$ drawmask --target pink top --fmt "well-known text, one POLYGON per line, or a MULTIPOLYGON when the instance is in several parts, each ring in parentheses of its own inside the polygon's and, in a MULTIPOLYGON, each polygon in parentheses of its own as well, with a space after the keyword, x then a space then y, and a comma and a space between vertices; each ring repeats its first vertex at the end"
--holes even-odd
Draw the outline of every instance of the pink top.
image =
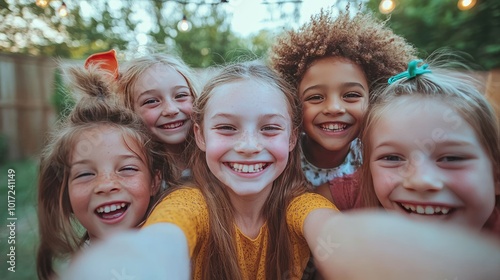
POLYGON ((352 174, 346 175, 341 177, 337 177, 329 181, 329 187, 333 202, 341 212, 342 211, 358 208, 362 207, 361 199, 360 182, 361 182, 360 177, 361 177, 360 168, 352 174))

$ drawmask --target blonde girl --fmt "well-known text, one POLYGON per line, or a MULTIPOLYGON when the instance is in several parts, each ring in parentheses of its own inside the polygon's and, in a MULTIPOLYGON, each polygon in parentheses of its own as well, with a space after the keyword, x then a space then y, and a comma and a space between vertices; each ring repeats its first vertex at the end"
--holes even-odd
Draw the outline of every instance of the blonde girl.
POLYGON ((86 251, 67 273, 67 279, 105 279, 111 277, 110 270, 116 270, 130 277, 145 279, 149 277, 179 279, 300 279, 312 252, 323 275, 329 279, 403 279, 425 279, 431 276, 445 278, 455 275, 468 276, 479 272, 474 268, 481 259, 481 271, 478 275, 488 277, 500 270, 490 258, 499 258, 500 245, 478 240, 463 231, 451 236, 451 229, 429 226, 417 232, 415 224, 397 216, 384 213, 342 216, 327 199, 317 194, 306 192, 307 184, 300 169, 299 152, 296 147, 298 125, 301 118, 299 102, 290 87, 267 67, 259 63, 251 62, 227 66, 206 85, 200 97, 196 102, 193 117, 197 149, 193 155, 193 185, 173 190, 155 208, 140 232, 122 234, 86 251), (461 268, 462 261, 456 258, 461 254, 471 263, 467 270, 461 268), (446 255, 447 262, 435 262, 446 255), (429 251, 428 242, 436 243, 429 251), (400 251, 411 249, 411 254, 400 251), (433 255, 431 263, 428 253, 433 255))
POLYGON ((172 54, 164 54, 156 53, 136 58, 124 63, 118 79, 119 91, 123 96, 125 106, 138 114, 143 120, 156 139, 164 143, 168 153, 176 158, 175 162, 180 172, 179 177, 189 177, 187 146, 192 137, 192 124, 191 120, 192 106, 197 94, 197 88, 192 70, 178 57, 172 54))
POLYGON ((442 67, 439 57, 430 66, 420 61, 413 61, 408 65, 408 70, 390 79, 389 84, 374 94, 366 118, 362 135, 365 162, 363 166, 363 193, 369 206, 378 206, 404 215, 413 219, 422 219, 459 225, 477 230, 482 228, 500 237, 500 132, 498 120, 492 107, 478 89, 478 85, 470 75, 455 69, 442 67))
POLYGON ((155 201, 162 179, 170 182, 172 171, 166 160, 161 143, 153 141, 150 133, 136 114, 120 105, 111 88, 108 77, 109 73, 91 65, 88 71, 79 66, 72 66, 65 69, 67 74, 72 79, 70 85, 75 93, 80 93, 81 97, 67 118, 61 122, 53 133, 41 156, 38 189, 38 213, 40 240, 37 255, 37 271, 40 279, 51 279, 56 276, 55 264, 71 256, 85 244, 93 243, 117 231, 136 227, 145 219, 147 211, 155 201))
POLYGON ((378 20, 371 14, 359 12, 351 17, 348 6, 345 12, 335 15, 332 10, 323 10, 313 17, 298 30, 288 31, 278 38, 270 53, 271 65, 296 87, 303 109, 302 135, 299 141, 303 151, 301 158, 302 170, 317 192, 325 196, 341 210, 356 208, 361 206, 359 191, 359 174, 358 169, 362 163, 361 142, 358 137, 364 112, 368 104, 370 92, 377 83, 384 82, 391 76, 404 70, 408 61, 414 58, 416 51, 405 39, 395 34, 385 23, 378 20))

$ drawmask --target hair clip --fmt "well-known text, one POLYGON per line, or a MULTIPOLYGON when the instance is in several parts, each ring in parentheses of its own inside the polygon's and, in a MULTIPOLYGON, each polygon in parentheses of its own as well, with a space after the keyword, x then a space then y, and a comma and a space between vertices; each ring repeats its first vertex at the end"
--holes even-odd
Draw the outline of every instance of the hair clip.
POLYGON ((422 62, 422 60, 413 60, 408 64, 408 67, 407 71, 402 72, 396 75, 395 75, 388 79, 388 84, 391 84, 400 79, 405 78, 411 79, 414 78, 419 75, 426 73, 431 73, 432 71, 431 70, 427 70, 428 64, 424 64, 418 68, 418 64, 422 62))
POLYGON ((113 49, 110 50, 105 52, 97 53, 90 55, 86 60, 84 66, 87 70, 89 66, 89 65, 96 64, 98 64, 100 68, 101 69, 105 70, 111 73, 115 79, 118 79, 119 72, 118 69, 118 62, 116 56, 116 51, 113 49))

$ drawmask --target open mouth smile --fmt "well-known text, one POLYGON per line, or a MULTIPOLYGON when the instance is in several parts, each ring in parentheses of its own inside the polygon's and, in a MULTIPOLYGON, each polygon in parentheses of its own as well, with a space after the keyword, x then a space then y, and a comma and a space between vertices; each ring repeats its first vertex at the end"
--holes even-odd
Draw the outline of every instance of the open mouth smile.
POLYGON ((408 213, 412 214, 425 215, 448 215, 454 212, 455 208, 443 206, 423 205, 415 204, 401 203, 397 203, 402 209, 408 213))
POLYGON ((233 171, 241 173, 257 173, 262 171, 270 165, 267 163, 244 164, 238 163, 227 163, 225 164, 233 170, 233 171))
POLYGON ((324 123, 326 124, 322 124, 319 126, 323 131, 332 132, 339 132, 343 131, 349 127, 350 125, 342 123, 330 123, 328 124, 324 123))
POLYGON ((159 128, 166 129, 174 129, 180 127, 184 125, 185 121, 176 121, 178 122, 169 123, 159 126, 159 128))
POLYGON ((123 215, 127 210, 130 204, 131 203, 120 202, 118 203, 113 203, 105 205, 99 207, 94 211, 100 218, 105 219, 114 219, 119 217, 123 215))

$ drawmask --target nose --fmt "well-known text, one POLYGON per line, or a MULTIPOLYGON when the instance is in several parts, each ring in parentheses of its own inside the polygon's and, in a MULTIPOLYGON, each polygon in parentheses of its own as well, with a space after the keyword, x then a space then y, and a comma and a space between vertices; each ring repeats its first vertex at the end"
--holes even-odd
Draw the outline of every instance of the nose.
POLYGON ((325 101, 325 106, 323 112, 326 116, 331 114, 335 115, 339 114, 343 114, 347 111, 346 110, 341 98, 337 96, 330 96, 332 97, 328 97, 325 101))
POLYGON ((162 115, 165 116, 172 116, 178 114, 180 111, 178 107, 174 104, 171 102, 164 102, 163 106, 162 115))
POLYGON ((263 146, 260 144, 259 137, 256 133, 248 132, 244 132, 238 140, 235 145, 235 150, 239 153, 244 153, 248 154, 257 153, 263 150, 263 146))
POLYGON ((109 193, 118 192, 121 188, 119 183, 117 179, 114 175, 110 174, 102 174, 97 177, 95 182, 94 193, 97 194, 105 194, 109 193))
POLYGON ((406 170, 400 172, 405 172, 404 177, 403 186, 407 189, 422 192, 433 192, 438 191, 444 188, 444 183, 441 178, 439 168, 430 159, 425 161, 420 161, 409 163, 411 164, 406 170))

